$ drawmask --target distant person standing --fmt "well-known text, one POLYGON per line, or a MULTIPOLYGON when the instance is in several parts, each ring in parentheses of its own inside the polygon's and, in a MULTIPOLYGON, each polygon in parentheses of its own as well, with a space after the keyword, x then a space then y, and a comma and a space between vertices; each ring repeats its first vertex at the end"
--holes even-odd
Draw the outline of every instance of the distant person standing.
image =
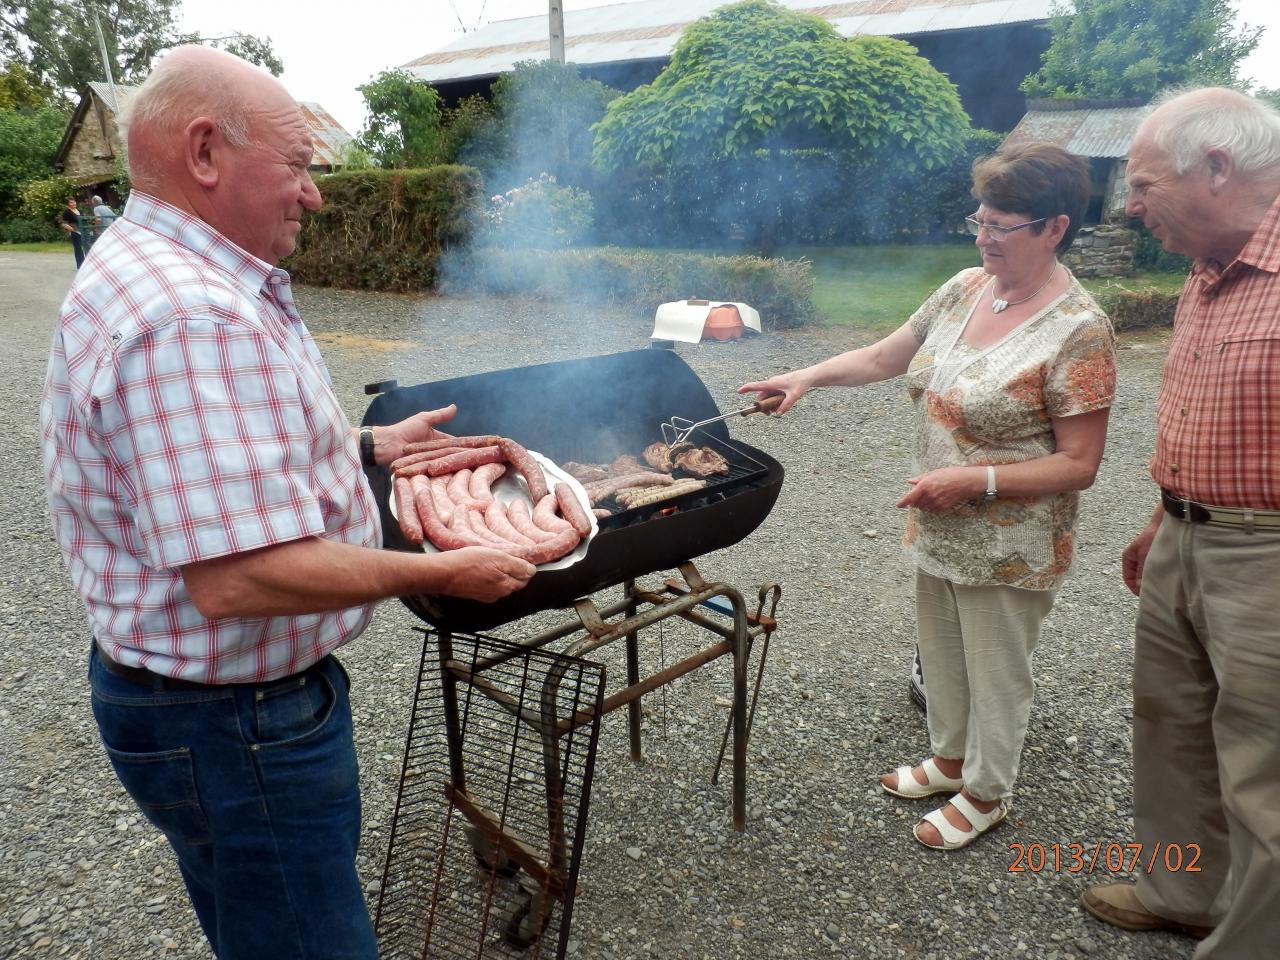
POLYGON ((67 197, 64 209, 61 213, 59 225, 62 230, 69 235, 73 248, 77 270, 82 265, 84 258, 83 240, 80 228, 80 215, 76 200, 72 197, 67 197))
POLYGON ((117 218, 117 214, 109 205, 105 204, 101 196, 96 195, 92 197, 93 207, 93 215, 98 219, 101 230, 105 230, 117 218))

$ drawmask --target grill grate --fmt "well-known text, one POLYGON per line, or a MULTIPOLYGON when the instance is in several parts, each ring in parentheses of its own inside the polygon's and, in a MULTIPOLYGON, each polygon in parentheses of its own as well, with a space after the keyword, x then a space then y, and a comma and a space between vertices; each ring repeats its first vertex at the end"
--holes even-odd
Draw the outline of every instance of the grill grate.
POLYGON ((375 925, 383 959, 565 956, 582 849, 604 685, 604 666, 484 636, 425 631, 424 649, 375 925))
POLYGON ((767 478, 768 467, 739 446, 699 429, 690 436, 689 441, 695 445, 711 447, 724 457, 729 467, 728 474, 709 477, 705 487, 687 494, 646 506, 619 510, 607 517, 598 520, 601 529, 613 529, 646 520, 673 507, 684 508, 699 506, 722 499, 762 478, 767 478))

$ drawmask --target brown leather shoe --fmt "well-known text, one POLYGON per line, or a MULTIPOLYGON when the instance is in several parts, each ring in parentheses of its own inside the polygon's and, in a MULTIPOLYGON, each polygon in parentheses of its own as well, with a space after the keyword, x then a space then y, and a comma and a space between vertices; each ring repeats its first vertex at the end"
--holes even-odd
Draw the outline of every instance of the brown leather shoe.
POLYGON ((1159 916, 1148 910, 1137 897, 1135 887, 1132 883, 1117 882, 1089 886, 1082 892, 1080 902, 1086 911, 1102 921, 1125 930, 1138 931, 1168 930, 1184 934, 1196 940, 1203 940, 1212 933, 1214 927, 1186 924, 1159 916))

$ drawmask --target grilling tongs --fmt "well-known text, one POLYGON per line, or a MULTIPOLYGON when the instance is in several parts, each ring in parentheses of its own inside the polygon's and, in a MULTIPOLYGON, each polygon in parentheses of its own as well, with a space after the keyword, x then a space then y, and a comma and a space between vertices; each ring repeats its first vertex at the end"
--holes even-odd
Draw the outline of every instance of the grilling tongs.
POLYGON ((745 408, 694 423, 686 418, 672 416, 669 421, 661 424, 663 440, 671 446, 684 443, 693 432, 708 425, 739 416, 747 416, 758 413, 771 413, 779 407, 785 398, 785 393, 776 393, 768 396, 745 408))

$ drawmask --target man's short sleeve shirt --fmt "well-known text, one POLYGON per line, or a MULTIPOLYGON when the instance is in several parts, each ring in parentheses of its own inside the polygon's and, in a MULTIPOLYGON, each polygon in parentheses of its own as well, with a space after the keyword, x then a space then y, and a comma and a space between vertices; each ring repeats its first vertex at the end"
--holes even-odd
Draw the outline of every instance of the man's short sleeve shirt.
POLYGON ((334 395, 326 367, 294 304, 287 274, 251 256, 203 223, 138 192, 80 272, 59 316, 42 405, 43 452, 55 533, 76 587, 86 601, 94 635, 114 659, 170 676, 216 683, 268 680, 304 669, 365 629, 372 607, 293 617, 207 620, 196 610, 179 573, 182 565, 311 537, 371 547, 381 540, 377 514, 347 420, 334 395))

